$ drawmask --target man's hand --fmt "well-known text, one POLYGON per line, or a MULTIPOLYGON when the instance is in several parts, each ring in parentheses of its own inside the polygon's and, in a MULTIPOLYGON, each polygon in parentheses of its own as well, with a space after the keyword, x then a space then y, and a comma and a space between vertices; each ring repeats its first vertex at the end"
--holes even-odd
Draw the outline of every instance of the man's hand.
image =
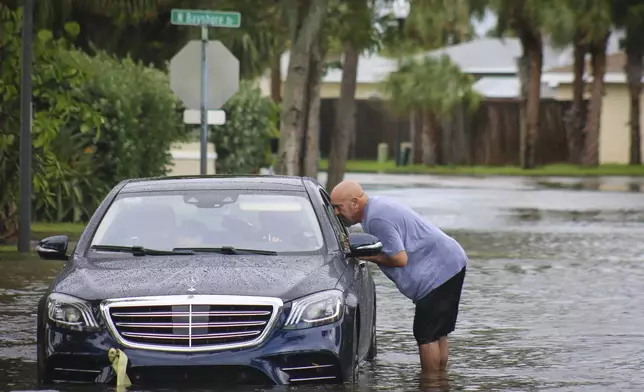
POLYGON ((376 256, 366 257, 364 259, 378 264, 390 267, 403 267, 407 265, 408 259, 407 254, 404 247, 404 243, 396 227, 389 221, 379 218, 375 218, 370 221, 369 233, 375 235, 383 245, 382 249, 382 253, 376 256), (387 255, 393 254, 392 257, 387 255))
POLYGON ((360 259, 373 262, 382 265, 390 267, 403 267, 407 265, 408 257, 407 259, 407 254, 404 250, 390 257, 383 253, 375 256, 360 257, 360 259))

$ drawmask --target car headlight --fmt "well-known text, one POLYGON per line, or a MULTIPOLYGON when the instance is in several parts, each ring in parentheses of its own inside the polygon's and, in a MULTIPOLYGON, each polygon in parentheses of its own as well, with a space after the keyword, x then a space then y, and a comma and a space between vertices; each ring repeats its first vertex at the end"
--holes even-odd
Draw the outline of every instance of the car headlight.
POLYGON ((330 290, 313 294, 293 301, 289 315, 283 327, 286 329, 301 329, 333 323, 342 317, 344 309, 344 297, 342 292, 338 290, 330 290))
POLYGON ((91 305, 85 301, 69 295, 58 293, 51 293, 47 299, 47 310, 48 318, 57 325, 66 328, 79 331, 94 330, 99 327, 92 313, 91 305))

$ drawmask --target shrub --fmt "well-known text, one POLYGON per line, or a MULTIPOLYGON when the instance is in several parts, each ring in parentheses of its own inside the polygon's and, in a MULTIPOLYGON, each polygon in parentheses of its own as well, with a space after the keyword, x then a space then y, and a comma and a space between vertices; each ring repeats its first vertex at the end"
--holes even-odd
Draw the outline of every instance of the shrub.
POLYGON ((217 154, 216 168, 218 173, 227 174, 254 173, 258 172, 259 168, 270 164, 271 160, 270 143, 271 138, 278 136, 277 123, 279 108, 270 98, 261 95, 261 90, 250 81, 242 81, 238 92, 223 107, 227 115, 226 124, 214 127, 210 132, 210 141, 214 143, 217 154))
MULTIPOLYGON (((69 66, 63 59, 67 49, 65 41, 53 40, 50 33, 45 31, 37 34, 34 40, 33 117, 32 129, 33 151, 33 197, 36 209, 54 211, 53 215, 71 214, 78 219, 82 216, 86 198, 81 189, 94 189, 97 185, 91 169, 91 155, 83 148, 85 136, 81 133, 94 129, 98 129, 103 119, 83 97, 81 89, 86 81, 86 75, 69 66), (74 129, 68 126, 71 118, 80 119, 80 127, 74 129)), ((19 182, 20 119, 21 12, 10 12, 5 9, 0 14, 1 53, 0 74, 0 241, 14 236, 17 230, 19 182)))
POLYGON ((170 145, 174 142, 187 139, 187 129, 183 122, 181 105, 169 86, 169 80, 166 74, 156 69, 134 62, 130 57, 122 60, 101 52, 92 57, 80 52, 74 52, 72 57, 76 67, 91 74, 82 90, 83 94, 92 104, 93 108, 105 118, 105 122, 95 135, 94 150, 94 168, 97 175, 103 183, 112 186, 125 178, 159 176, 167 174, 166 166, 171 163, 170 145))
MULTIPOLYGON (((169 149, 172 143, 186 138, 187 132, 182 120, 180 103, 170 89, 167 75, 160 71, 134 62, 128 58, 120 60, 102 53, 93 57, 71 48, 65 40, 54 40, 50 32, 40 31, 34 39, 33 111, 33 197, 35 218, 52 221, 84 221, 89 217, 110 188, 124 178, 164 175, 171 160, 169 149)), ((13 237, 17 229, 19 178, 21 11, 13 12, 3 9, 0 15, 0 162, 0 241, 13 237)), ((77 25, 69 24, 68 32, 78 31, 77 25)))

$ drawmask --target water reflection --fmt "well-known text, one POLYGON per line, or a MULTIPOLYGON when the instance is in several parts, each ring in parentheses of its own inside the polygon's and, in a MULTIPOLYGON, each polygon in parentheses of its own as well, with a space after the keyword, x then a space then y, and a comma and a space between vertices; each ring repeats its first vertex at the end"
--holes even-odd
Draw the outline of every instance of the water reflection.
POLYGON ((449 376, 447 372, 442 372, 437 374, 421 374, 419 377, 419 391, 450 391, 450 383, 449 376))
POLYGON ((536 180, 535 183, 538 187, 553 189, 582 190, 604 191, 619 192, 644 192, 644 184, 641 178, 633 178, 613 179, 590 177, 592 178, 576 179, 558 179, 536 180))
MULTIPOLYGON (((235 390, 306 391, 425 391, 462 390, 481 391, 562 390, 571 391, 642 390, 644 386, 644 319, 640 316, 644 305, 644 216, 644 202, 639 195, 623 193, 525 189, 503 191, 486 189, 453 191, 441 188, 389 189, 379 192, 404 200, 432 220, 438 222, 463 243, 471 257, 457 329, 450 338, 450 365, 446 375, 431 379, 421 376, 417 349, 412 334, 413 306, 378 269, 370 269, 377 283, 379 355, 374 363, 364 365, 357 388, 342 386, 256 389, 243 387, 235 390)), ((38 299, 63 263, 37 261, 0 262, 0 390, 31 390, 39 388, 35 382, 35 307, 38 299)), ((42 389, 69 391, 114 391, 107 387, 56 386, 42 389)))

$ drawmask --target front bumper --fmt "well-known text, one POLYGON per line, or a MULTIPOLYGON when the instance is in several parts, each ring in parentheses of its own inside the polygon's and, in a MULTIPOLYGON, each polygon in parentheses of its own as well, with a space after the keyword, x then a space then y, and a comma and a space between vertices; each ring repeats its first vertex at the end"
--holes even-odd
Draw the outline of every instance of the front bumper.
POLYGON ((346 381, 353 370, 352 324, 346 312, 344 317, 335 324, 299 330, 284 330, 279 328, 286 316, 282 314, 275 327, 263 343, 255 347, 217 352, 185 353, 153 351, 123 347, 104 328, 99 332, 80 332, 68 330, 45 322, 40 333, 38 348, 38 364, 41 381, 61 382, 112 383, 116 381, 115 374, 108 359, 108 349, 113 348, 121 349, 128 357, 128 375, 133 384, 167 384, 176 381, 195 383, 204 382, 209 383, 260 385, 275 385, 317 383, 337 383, 346 381))

